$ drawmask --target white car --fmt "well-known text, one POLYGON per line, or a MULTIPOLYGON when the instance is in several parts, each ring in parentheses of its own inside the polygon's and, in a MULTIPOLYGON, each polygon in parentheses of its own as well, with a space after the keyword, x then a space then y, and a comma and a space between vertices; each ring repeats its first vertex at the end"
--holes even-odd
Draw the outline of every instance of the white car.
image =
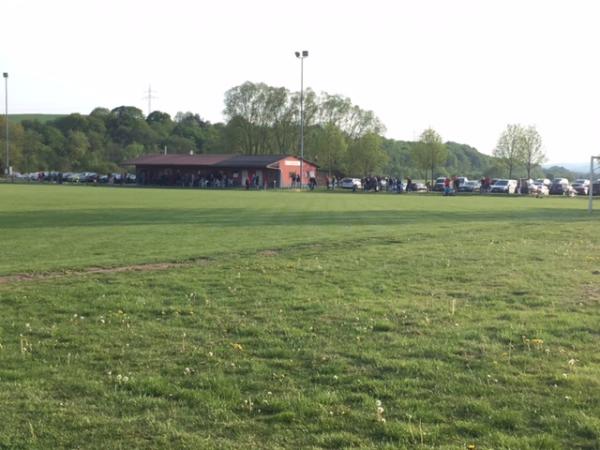
POLYGON ((490 193, 500 193, 513 194, 516 192, 517 184, 517 180, 507 179, 499 179, 491 186, 490 193))
POLYGON ((540 196, 545 196, 549 195, 549 191, 548 186, 547 186, 542 182, 534 182, 531 186, 529 191, 533 194, 540 196))
POLYGON ((360 179, 358 178, 343 178, 340 183, 340 187, 346 189, 359 189, 362 187, 362 183, 360 179))

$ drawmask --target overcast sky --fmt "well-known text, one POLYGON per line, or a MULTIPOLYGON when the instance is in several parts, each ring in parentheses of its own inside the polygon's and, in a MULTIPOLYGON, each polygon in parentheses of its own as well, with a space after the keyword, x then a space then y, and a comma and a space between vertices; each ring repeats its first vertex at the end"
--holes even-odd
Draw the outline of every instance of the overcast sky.
POLYGON ((596 0, 317 0, 214 0, 210 1, 160 0, 3 0, 0 6, 0 71, 9 73, 9 113, 88 113, 95 107, 137 106, 147 113, 146 91, 151 84, 155 97, 151 107, 174 115, 178 111, 192 111, 212 122, 222 121, 223 95, 230 88, 249 81, 300 90, 300 64, 293 51, 307 49, 310 54, 304 65, 305 85, 315 90, 344 95, 363 108, 375 111, 386 126, 389 139, 415 140, 426 127, 433 127, 447 140, 468 144, 489 155, 507 124, 536 125, 551 163, 588 161, 591 154, 600 154, 600 25, 600 1, 596 0))

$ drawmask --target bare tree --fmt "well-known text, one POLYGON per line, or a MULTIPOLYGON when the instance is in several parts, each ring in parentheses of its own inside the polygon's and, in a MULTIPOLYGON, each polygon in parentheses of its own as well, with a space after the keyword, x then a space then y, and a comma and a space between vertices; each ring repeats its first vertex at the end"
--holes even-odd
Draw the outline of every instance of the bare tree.
POLYGON ((527 171, 527 178, 531 178, 531 172, 534 167, 541 164, 546 160, 546 156, 542 148, 542 138, 534 126, 530 126, 523 130, 522 141, 522 159, 527 171))
POLYGON ((517 124, 509 124, 500 137, 496 147, 493 152, 494 156, 502 159, 505 161, 509 171, 508 177, 512 179, 513 170, 517 164, 523 161, 524 134, 524 130, 522 126, 517 124))
POLYGON ((416 167, 426 171, 430 171, 431 177, 431 183, 433 187, 434 174, 436 166, 443 164, 446 162, 448 155, 448 151, 439 134, 434 130, 430 128, 422 133, 419 141, 412 151, 411 155, 416 167))

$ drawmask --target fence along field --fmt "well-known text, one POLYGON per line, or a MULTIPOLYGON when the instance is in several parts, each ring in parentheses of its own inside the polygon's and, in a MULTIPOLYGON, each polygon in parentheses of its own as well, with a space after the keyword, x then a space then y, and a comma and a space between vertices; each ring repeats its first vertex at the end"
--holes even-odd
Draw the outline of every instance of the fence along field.
POLYGON ((0 317, 0 446, 44 448, 70 447, 195 448, 468 448, 596 448, 600 437, 598 331, 600 271, 596 212, 588 216, 584 199, 481 198, 245 192, 221 192, 0 185, 0 226, 2 234, 0 301, 3 313, 0 317))

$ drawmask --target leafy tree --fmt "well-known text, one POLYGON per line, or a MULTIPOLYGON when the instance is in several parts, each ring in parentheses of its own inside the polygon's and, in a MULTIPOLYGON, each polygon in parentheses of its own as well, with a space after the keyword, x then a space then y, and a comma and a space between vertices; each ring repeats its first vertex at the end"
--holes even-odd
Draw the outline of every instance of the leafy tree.
POLYGON ((537 166, 542 164, 546 160, 546 156, 542 148, 542 139, 535 126, 531 126, 523 130, 522 141, 522 152, 521 157, 527 171, 527 178, 531 178, 532 170, 537 166))
MULTIPOLYGON (((411 173, 417 173, 417 169, 414 165, 411 156, 412 149, 414 145, 414 142, 399 141, 388 139, 383 139, 383 150, 386 152, 388 161, 382 172, 391 176, 400 178, 411 173)), ((424 170, 420 177, 426 178, 426 174, 424 170)))
POLYGON ((429 169, 431 176, 431 183, 433 186, 436 167, 445 163, 448 156, 448 151, 439 134, 434 130, 430 128, 424 131, 420 137, 420 141, 414 147, 412 151, 412 157, 416 167, 427 172, 429 169))
POLYGON ((381 134, 385 131, 385 127, 372 111, 364 111, 360 107, 353 105, 350 98, 323 93, 317 105, 316 122, 320 124, 331 124, 336 126, 352 139, 355 139, 369 133, 381 134))
POLYGON ((47 161, 44 159, 50 149, 43 142, 43 136, 37 131, 33 129, 27 129, 24 133, 22 156, 18 166, 21 171, 30 172, 41 170, 45 170, 49 168, 47 161))
POLYGON ((90 117, 94 117, 99 118, 105 120, 110 114, 110 110, 106 108, 102 107, 97 107, 90 113, 90 117))
MULTIPOLYGON (((15 172, 20 170, 21 162, 23 158, 22 152, 24 139, 24 129, 22 125, 13 123, 9 119, 9 163, 15 172)), ((6 123, 3 115, 0 119, 0 175, 5 173, 6 167, 5 153, 6 145, 5 135, 6 123)))
POLYGON ((161 138, 164 139, 172 133, 175 124, 173 122, 170 115, 167 113, 159 111, 154 111, 150 113, 146 119, 146 121, 154 132, 161 138))
POLYGON ((190 113, 183 113, 179 112, 176 116, 176 124, 172 131, 172 135, 186 138, 194 143, 190 150, 199 151, 204 151, 207 139, 206 132, 210 124, 201 119, 199 115, 190 113))
POLYGON ((509 179, 513 177, 513 171, 516 165, 523 161, 524 133, 523 126, 516 124, 509 124, 503 132, 500 137, 496 147, 493 152, 493 155, 504 160, 508 169, 508 175, 509 179))
POLYGON ((369 133, 353 141, 350 145, 346 154, 345 167, 347 173, 364 176, 375 175, 384 166, 387 161, 387 156, 382 147, 381 137, 374 133, 369 133))
POLYGON ((163 141, 163 149, 165 145, 169 154, 186 154, 192 151, 196 151, 196 144, 194 140, 181 136, 175 135, 171 135, 163 141))
POLYGON ((235 119, 233 126, 238 128, 236 132, 240 138, 238 142, 245 154, 265 154, 274 153, 272 129, 277 126, 281 117, 286 117, 284 112, 288 99, 288 92, 283 88, 272 88, 263 83, 246 82, 242 85, 232 88, 225 93, 225 108, 224 113, 229 121, 235 119))
POLYGON ((67 135, 69 131, 78 131, 87 132, 89 128, 89 122, 87 117, 77 113, 75 113, 56 119, 54 122, 54 126, 60 130, 63 134, 67 135))
POLYGON ((324 128, 318 127, 310 133, 310 141, 307 147, 307 156, 328 170, 329 176, 331 176, 333 170, 339 167, 347 151, 348 145, 344 136, 339 128, 331 124, 327 124, 324 128))
POLYGON ((69 165, 77 170, 83 170, 87 168, 85 164, 86 155, 90 148, 90 144, 86 134, 80 131, 69 131, 66 142, 67 158, 62 168, 68 168, 69 165))

